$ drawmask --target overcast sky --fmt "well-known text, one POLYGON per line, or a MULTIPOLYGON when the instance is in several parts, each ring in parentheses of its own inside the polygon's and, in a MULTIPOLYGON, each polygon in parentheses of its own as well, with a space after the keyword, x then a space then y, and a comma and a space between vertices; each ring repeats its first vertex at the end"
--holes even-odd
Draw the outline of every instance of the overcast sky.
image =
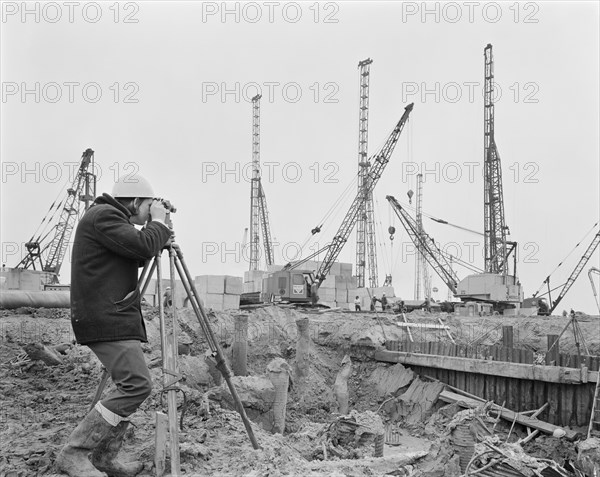
MULTIPOLYGON (((416 172, 424 173, 423 213, 475 231, 483 232, 483 49, 489 43, 493 44, 496 88, 496 140, 502 163, 506 222, 518 247, 518 274, 528 297, 570 252, 551 279, 553 287, 564 282, 591 241, 599 214, 599 2, 460 2, 444 3, 400 2, 106 2, 2 2, 2 126, 2 262, 14 267, 55 198, 62 197, 85 148, 94 149, 99 192, 110 192, 116 176, 137 171, 152 181, 157 195, 170 199, 179 208, 174 217, 176 236, 193 274, 241 274, 249 267, 241 245, 250 217, 250 162, 252 158, 252 96, 261 90, 261 167, 277 263, 287 263, 304 244, 303 256, 316 249, 309 233, 343 195, 336 212, 324 223, 318 247, 332 239, 356 192, 358 136, 358 62, 372 58, 369 119, 369 152, 379 150, 409 102, 415 107, 375 193, 380 282, 391 272, 398 297, 413 298, 414 254, 409 238, 387 204, 386 194, 408 203, 407 191, 416 189, 416 172), (387 231, 391 224, 397 231, 392 242, 387 231)), ((425 219, 424 227, 443 248, 483 268, 483 236, 425 219)), ((586 270, 600 266, 598 250, 556 312, 571 308, 597 314, 586 270)), ((339 258, 345 262, 355 262, 355 231, 339 258)), ((446 289, 435 275, 436 298, 446 298, 446 289)), ((70 262, 67 257, 60 280, 68 283, 70 262)), ((469 272, 456 268, 461 279, 469 272)))

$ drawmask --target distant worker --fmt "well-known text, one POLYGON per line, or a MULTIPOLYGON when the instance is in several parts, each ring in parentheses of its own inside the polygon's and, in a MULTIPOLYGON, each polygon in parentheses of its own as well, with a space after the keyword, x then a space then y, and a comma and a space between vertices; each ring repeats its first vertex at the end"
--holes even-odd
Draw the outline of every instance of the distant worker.
POLYGON ((319 299, 318 292, 318 283, 316 280, 312 283, 311 288, 311 307, 315 307, 319 299))
POLYGON ((380 301, 374 294, 372 298, 371 297, 370 311, 376 311, 376 304, 379 300, 380 301))
POLYGON ((381 300, 382 308, 383 311, 387 310, 388 306, 388 300, 385 293, 383 293, 382 296, 381 300))
POLYGON ((574 319, 576 315, 574 309, 571 309, 570 312, 570 318, 573 319, 574 319))
POLYGON ((356 296, 354 301, 355 311, 361 311, 361 301, 359 297, 360 296, 356 296))
POLYGON ((165 291, 163 295, 163 308, 167 308, 172 306, 172 294, 171 287, 166 287, 165 291))
POLYGON ((172 230, 166 225, 167 211, 161 200, 157 200, 149 183, 139 175, 119 179, 115 184, 111 195, 105 193, 96 199, 80 220, 76 230, 72 251, 71 270, 71 322, 77 342, 90 348, 110 374, 115 388, 93 407, 73 431, 56 459, 56 468, 72 477, 102 477, 106 475, 134 476, 142 470, 143 462, 122 463, 116 459, 130 423, 128 418, 152 392, 152 380, 140 343, 148 341, 141 309, 141 299, 138 283, 139 267, 157 255, 170 241, 172 230), (140 231, 134 225, 144 226, 140 231))

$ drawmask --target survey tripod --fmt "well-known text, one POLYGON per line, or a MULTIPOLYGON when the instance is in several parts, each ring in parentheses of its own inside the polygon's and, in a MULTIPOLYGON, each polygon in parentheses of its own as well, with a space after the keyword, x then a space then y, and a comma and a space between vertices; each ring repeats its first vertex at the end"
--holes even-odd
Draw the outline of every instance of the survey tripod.
MULTIPOLYGON (((167 394, 167 416, 158 411, 156 417, 156 448, 155 461, 157 477, 161 477, 165 473, 166 441, 166 430, 168 426, 170 440, 171 476, 181 476, 177 419, 177 392, 183 391, 176 385, 183 377, 178 371, 177 359, 178 349, 177 337, 178 333, 177 310, 175 301, 176 293, 176 271, 179 277, 206 339, 217 368, 221 373, 227 384, 237 410, 243 422, 254 450, 260 448, 238 394, 231 380, 232 373, 226 361, 222 350, 214 334, 206 312, 200 300, 196 287, 185 262, 180 247, 175 243, 171 243, 146 263, 139 277, 138 286, 143 296, 155 271, 156 273, 161 343, 163 379, 163 389, 159 392, 167 394), (173 302, 170 315, 170 329, 168 333, 163 298, 161 255, 164 250, 169 250, 170 285, 173 302)), ((109 374, 104 370, 92 407, 99 400, 109 374)))

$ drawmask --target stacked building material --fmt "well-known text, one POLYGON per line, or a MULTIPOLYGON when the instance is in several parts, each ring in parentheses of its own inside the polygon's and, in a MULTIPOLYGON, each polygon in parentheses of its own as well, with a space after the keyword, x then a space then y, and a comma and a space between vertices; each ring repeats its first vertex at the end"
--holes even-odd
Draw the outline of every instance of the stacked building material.
MULTIPOLYGON (((159 297, 158 294, 157 280, 153 277, 150 281, 143 297, 148 305, 157 306, 159 305, 159 299, 164 301, 164 295, 166 288, 171 286, 171 281, 167 278, 162 278, 162 286, 163 298, 159 297)), ((186 293, 181 280, 177 279, 175 282, 175 295, 171 297, 176 307, 183 307, 187 297, 186 293)))
POLYGON ((262 292, 262 281, 264 277, 270 272, 258 270, 252 271, 244 271, 243 289, 243 293, 262 292))
MULTIPOLYGON (((196 276, 194 282, 203 306, 217 310, 238 309, 240 296, 242 292, 242 278, 238 277, 220 275, 216 276, 210 275, 196 276)), ((160 300, 164 300, 164 295, 166 288, 171 286, 170 279, 162 279, 163 298, 158 296, 156 279, 151 279, 148 287, 144 295, 146 302, 153 306, 158 306, 160 300)), ((175 287, 175 292, 172 296, 172 300, 174 305, 179 308, 191 306, 182 283, 180 280, 176 280, 175 287)))
POLYGON ((204 275, 195 277, 195 285, 201 300, 203 300, 205 307, 217 310, 238 309, 240 296, 243 290, 243 285, 242 278, 238 277, 219 275, 204 275))
MULTIPOLYGON (((395 296, 393 287, 380 287, 367 290, 366 288, 358 289, 356 277, 352 275, 353 265, 350 263, 334 262, 326 278, 322 283, 318 291, 319 303, 333 308, 337 307, 354 310, 354 301, 357 295, 361 301, 361 306, 364 311, 370 309, 371 298, 374 294, 379 300, 384 292, 389 299, 395 296)), ((272 265, 267 267, 267 271, 248 271, 244 273, 244 280, 243 289, 244 293, 262 292, 262 280, 269 274, 283 269, 283 265, 272 265)), ((315 261, 306 261, 296 269, 316 273, 319 269, 321 262, 315 261)), ((378 302, 377 309, 381 311, 381 306, 378 302)))

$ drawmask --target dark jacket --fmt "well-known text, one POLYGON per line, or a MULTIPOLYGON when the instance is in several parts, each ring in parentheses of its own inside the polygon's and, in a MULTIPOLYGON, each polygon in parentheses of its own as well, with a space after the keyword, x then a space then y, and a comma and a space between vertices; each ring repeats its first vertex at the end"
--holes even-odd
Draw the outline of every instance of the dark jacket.
POLYGON ((141 312, 141 298, 138 287, 138 267, 156 255, 164 246, 171 234, 169 227, 157 222, 149 222, 145 228, 140 231, 129 222, 130 212, 107 193, 102 195, 94 203, 81 219, 76 230, 73 247, 71 270, 71 320, 77 343, 84 344, 96 342, 136 339, 147 342, 146 331, 141 312))

